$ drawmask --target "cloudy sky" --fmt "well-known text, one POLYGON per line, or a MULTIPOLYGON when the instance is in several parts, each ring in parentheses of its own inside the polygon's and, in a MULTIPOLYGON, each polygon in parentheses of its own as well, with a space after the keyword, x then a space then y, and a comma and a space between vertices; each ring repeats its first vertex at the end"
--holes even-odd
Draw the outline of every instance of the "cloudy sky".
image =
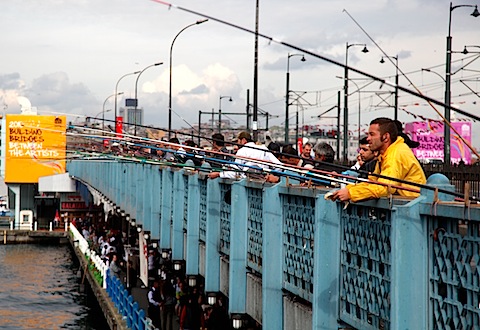
MULTIPOLYGON (((169 56, 172 40, 181 29, 204 17, 148 0, 4 0, 0 13, 1 42, 0 65, 0 100, 4 113, 18 113, 20 109, 16 96, 26 96, 40 113, 67 113, 72 121, 82 122, 85 116, 100 117, 105 99, 114 93, 117 81, 125 74, 141 70, 158 61, 164 65, 148 68, 138 80, 139 106, 145 109, 145 123, 167 128, 169 84, 169 56)), ((393 81, 396 70, 392 62, 379 63, 383 52, 389 56, 398 56, 398 64, 401 72, 400 85, 413 89, 417 88, 426 95, 442 100, 444 96, 445 54, 449 15, 449 0, 373 0, 369 1, 343 0, 260 0, 259 31, 263 34, 342 63, 346 56, 346 44, 366 44, 370 52, 363 54, 361 45, 348 48, 348 63, 355 68, 393 81), (421 68, 430 68, 433 72, 422 72, 421 68)), ((197 124, 199 111, 218 111, 220 104, 223 112, 245 113, 248 89, 252 103, 254 56, 254 35, 213 20, 188 28, 176 39, 173 50, 172 90, 173 128, 197 124), (232 103, 226 97, 220 101, 220 96, 232 96, 232 103)), ((299 110, 300 124, 331 126, 335 120, 326 118, 320 121, 315 117, 337 103, 337 92, 342 89, 343 68, 308 55, 303 63, 300 56, 291 56, 289 62, 292 97, 291 115, 299 110)), ((269 120, 269 126, 285 123, 285 80, 288 54, 303 54, 297 50, 259 38, 258 107, 275 116, 269 120)), ((359 109, 362 127, 376 116, 393 116, 393 98, 388 88, 351 72, 349 107, 351 130, 358 131, 359 109), (361 88, 362 93, 356 93, 355 83, 361 88)), ((469 113, 480 114, 479 90, 480 60, 475 60, 480 47, 470 47, 471 54, 453 53, 452 102, 469 113)), ((252 30, 255 26, 255 0, 173 0, 172 4, 252 30)), ((453 51, 462 51, 465 45, 480 45, 480 18, 470 16, 474 8, 458 7, 452 13, 453 51)), ((404 122, 415 121, 415 115, 438 119, 436 112, 421 100, 401 92, 399 96, 400 120, 404 122)), ((120 108, 125 98, 134 98, 136 76, 130 75, 120 81, 117 91, 125 93, 117 99, 120 108)), ((245 116, 228 115, 232 123, 244 124, 245 116)), ((475 5, 479 1, 466 0, 453 5, 475 5)), ((106 110, 114 109, 113 98, 106 100, 106 110)), ((105 113, 106 118, 113 119, 113 110, 105 113)), ((266 127, 262 116, 258 126, 266 127)))

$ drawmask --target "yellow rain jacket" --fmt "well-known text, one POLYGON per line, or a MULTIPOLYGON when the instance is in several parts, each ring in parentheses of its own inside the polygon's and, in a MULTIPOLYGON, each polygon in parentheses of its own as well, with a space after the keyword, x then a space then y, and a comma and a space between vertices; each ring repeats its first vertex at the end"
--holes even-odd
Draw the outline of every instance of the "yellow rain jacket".
MULTIPOLYGON (((412 151, 404 142, 403 137, 398 137, 396 141, 388 147, 384 154, 379 156, 374 172, 381 175, 421 184, 426 184, 426 178, 422 168, 412 151)), ((401 196, 412 197, 418 197, 419 193, 409 191, 370 183, 363 182, 355 185, 349 185, 346 187, 349 191, 351 201, 355 202, 367 199, 378 198, 388 196, 396 193, 401 196)), ((395 181, 373 176, 369 176, 369 180, 374 181, 383 182, 391 185, 419 189, 418 187, 409 185, 395 181)))

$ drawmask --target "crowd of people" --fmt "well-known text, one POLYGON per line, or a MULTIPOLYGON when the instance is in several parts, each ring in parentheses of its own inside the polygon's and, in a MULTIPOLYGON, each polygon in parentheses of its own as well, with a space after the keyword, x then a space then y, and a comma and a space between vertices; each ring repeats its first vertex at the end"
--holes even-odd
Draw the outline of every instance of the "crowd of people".
POLYGON ((206 303, 206 298, 200 286, 188 287, 184 280, 180 276, 174 279, 156 280, 155 279, 148 292, 148 315, 156 329, 169 330, 173 329, 175 323, 178 323, 181 330, 185 329, 194 330, 206 329, 211 330, 220 330, 229 328, 229 320, 227 307, 222 295, 217 295, 215 305, 210 305, 206 303))
POLYGON ((370 123, 368 134, 359 141, 359 152, 356 164, 347 172, 334 163, 335 151, 327 142, 319 142, 315 144, 307 143, 302 146, 301 152, 297 151, 293 145, 281 145, 267 137, 267 144, 257 144, 248 132, 240 132, 235 140, 226 142, 222 134, 216 133, 211 138, 211 148, 203 149, 198 147, 193 140, 185 140, 182 145, 177 137, 156 144, 149 149, 136 146, 129 153, 133 155, 141 155, 168 162, 173 165, 182 164, 190 164, 197 167, 207 167, 209 179, 223 178, 236 179, 248 178, 264 180, 273 183, 279 182, 281 176, 288 176, 288 172, 299 180, 299 169, 307 169, 317 174, 314 183, 329 186, 336 186, 332 183, 340 180, 329 181, 328 177, 341 178, 337 173, 347 176, 351 183, 357 182, 357 178, 370 181, 361 183, 350 184, 334 193, 332 200, 357 201, 388 196, 394 194, 410 197, 418 196, 418 191, 406 181, 421 184, 427 183, 422 167, 410 149, 418 146, 418 142, 412 141, 402 130, 402 125, 399 121, 386 118, 377 118, 370 123))

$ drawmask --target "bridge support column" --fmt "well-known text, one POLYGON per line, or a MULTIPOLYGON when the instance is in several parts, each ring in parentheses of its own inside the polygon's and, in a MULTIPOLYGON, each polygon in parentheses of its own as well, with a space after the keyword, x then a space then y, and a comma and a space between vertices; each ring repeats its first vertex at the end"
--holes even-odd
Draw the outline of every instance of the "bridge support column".
POLYGON ((205 273, 205 291, 210 292, 216 292, 220 291, 220 255, 219 251, 220 233, 220 203, 221 197, 219 180, 207 180, 207 201, 206 230, 205 273))
POLYGON ((314 312, 312 320, 312 329, 338 329, 338 323, 337 321, 339 313, 339 281, 340 259, 340 216, 339 209, 343 204, 333 202, 325 200, 323 194, 316 198, 315 209, 316 217, 314 239, 314 270, 313 274, 315 281, 313 296, 312 308, 314 312))
POLYGON ((153 187, 152 182, 153 182, 152 178, 153 174, 152 167, 151 165, 143 165, 143 173, 145 186, 143 192, 143 210, 144 226, 144 230, 148 230, 150 233, 150 239, 152 239, 152 211, 151 213, 152 205, 152 191, 153 187))
POLYGON ((173 219, 172 246, 172 260, 184 260, 184 243, 183 245, 184 237, 183 233, 184 211, 184 199, 185 195, 184 178, 184 171, 175 171, 173 174, 173 184, 174 198, 172 199, 173 205, 173 210, 172 215, 173 219))
POLYGON ((151 210, 152 216, 152 227, 151 229, 152 239, 160 239, 160 225, 161 203, 161 199, 162 191, 161 180, 162 170, 160 170, 156 167, 152 167, 152 174, 150 178, 148 178, 152 181, 151 202, 152 206, 151 210))
POLYGON ((162 174, 162 207, 160 229, 160 248, 169 249, 171 248, 171 226, 172 204, 173 178, 172 173, 170 169, 163 169, 162 174))
POLYGON ((263 235, 262 256, 263 263, 262 268, 262 327, 265 329, 283 329, 283 323, 284 309, 282 288, 283 286, 283 262, 284 258, 278 256, 283 256, 284 252, 283 245, 283 209, 281 204, 278 186, 276 186, 265 190, 264 194, 262 231, 263 235), (268 260, 268 264, 264 263, 268 260))
POLYGON ((392 266, 391 283, 391 321, 392 329, 427 329, 428 327, 428 287, 428 268, 428 247, 429 243, 428 226, 428 222, 421 219, 419 209, 419 205, 426 197, 420 197, 404 206, 398 206, 397 211, 392 213, 391 230, 392 234, 391 249, 392 266))
POLYGON ((229 313, 246 313, 246 292, 247 288, 246 281, 246 257, 248 241, 247 237, 248 215, 248 203, 245 185, 241 183, 233 183, 231 190, 230 248, 229 265, 229 313))
POLYGON ((142 165, 139 169, 137 165, 137 169, 134 173, 135 173, 136 181, 135 204, 135 214, 136 212, 135 218, 137 219, 137 223, 142 224, 144 231, 147 230, 144 215, 144 193, 146 190, 146 179, 144 173, 144 166, 142 165))
POLYGON ((199 272, 199 221, 200 206, 199 208, 200 194, 200 190, 198 182, 198 175, 190 175, 188 178, 188 202, 187 234, 186 251, 186 274, 197 275, 199 272))

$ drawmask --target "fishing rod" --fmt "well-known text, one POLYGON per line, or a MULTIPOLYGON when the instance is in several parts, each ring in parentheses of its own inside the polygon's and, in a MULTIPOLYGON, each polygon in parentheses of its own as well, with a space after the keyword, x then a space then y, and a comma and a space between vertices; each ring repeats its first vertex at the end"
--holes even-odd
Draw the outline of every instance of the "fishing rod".
MULTIPOLYGON (((223 171, 227 171, 239 173, 246 175, 261 172, 265 174, 270 174, 281 177, 287 177, 301 181, 336 187, 333 183, 350 185, 355 183, 347 180, 351 180, 373 184, 384 186, 388 188, 398 189, 417 193, 421 190, 408 187, 389 184, 382 182, 368 180, 355 177, 318 170, 315 171, 327 174, 327 175, 316 174, 304 169, 300 171, 296 171, 288 166, 282 165, 245 157, 236 157, 240 159, 252 161, 262 165, 273 166, 282 170, 268 169, 257 166, 237 163, 215 158, 210 158, 204 155, 200 155, 203 160, 230 165, 228 169, 222 168, 210 168, 199 166, 192 164, 181 164, 176 162, 162 161, 151 161, 134 157, 114 156, 107 156, 107 157, 124 161, 133 161, 143 163, 147 163, 159 165, 179 167, 193 170, 197 169, 204 172, 223 171), (231 165, 246 167, 255 171, 254 173, 237 168, 231 167, 231 165)), ((424 187, 442 193, 452 194, 451 191, 426 186, 424 187)), ((199 155, 184 153, 173 150, 170 152, 190 156, 194 156, 198 158, 199 155)), ((462 197, 461 193, 456 196, 462 197)))
MULTIPOLYGON (((433 190, 437 189, 423 184, 422 184, 374 173, 360 170, 354 170, 360 173, 378 177, 386 180, 393 181, 412 186, 433 190)), ((143 142, 158 143, 158 141, 156 140, 125 134, 121 134, 117 133, 116 140, 122 140, 135 146, 132 140, 139 140, 143 142)), ((213 153, 225 157, 236 158, 259 163, 259 160, 246 157, 241 157, 212 150, 208 153, 213 153)), ((164 141, 160 142, 165 145, 178 148, 181 147, 186 149, 204 152, 204 150, 200 148, 186 146, 169 142, 164 141)), ((319 169, 311 169, 310 172, 323 175, 322 179, 326 179, 325 175, 331 178, 332 173, 327 171, 323 171, 319 169)), ((332 166, 343 169, 348 169, 352 170, 350 167, 329 163, 319 161, 315 161, 316 164, 332 166)), ((288 165, 287 170, 297 169, 302 175, 306 175, 305 168, 293 165, 288 165)), ((334 175, 348 180, 363 181, 358 178, 335 173, 334 175)), ((148 145, 149 148, 159 150, 166 152, 176 153, 175 149, 169 149, 157 147, 152 147, 152 145, 148 145)), ((464 195, 445 190, 445 193, 459 197, 464 195)), ((97 138, 102 138, 102 136, 94 135, 88 135, 76 133, 74 134, 97 138)), ((199 154, 192 154, 188 155, 185 151, 184 155, 187 157, 194 157, 198 158, 199 154)), ((380 182, 368 180, 363 182, 382 185, 380 182)), ((257 148, 243 145, 242 147, 246 147, 264 151, 269 151, 262 148, 257 148)), ((301 158, 297 156, 286 154, 281 154, 287 157, 301 158)), ((278 164, 273 163, 263 164, 267 166, 278 166, 278 164)), ((471 201, 478 201, 477 197, 471 197, 471 201)), ((405 187, 399 186, 395 189, 405 189, 405 187)), ((97 131, 97 129, 86 128, 93 131, 97 131)), ((143 145, 136 145, 139 147, 146 147, 143 145)), ((418 192, 416 189, 414 192, 418 192)), ((344 181, 340 183, 345 183, 344 181)))
MULTIPOLYGON (((197 170, 201 172, 206 172, 225 171, 225 168, 221 168, 200 166, 193 164, 182 163, 167 161, 157 161, 135 158, 137 157, 113 156, 105 156, 101 154, 97 154, 95 158, 88 158, 88 160, 105 160, 105 158, 118 161, 125 162, 145 163, 154 165, 169 166, 192 170, 197 170)), ((240 169, 231 168, 229 171, 245 174, 259 174, 260 171, 264 174, 270 174, 281 177, 287 177, 304 182, 312 182, 328 186, 336 186, 331 184, 332 178, 325 177, 315 178, 308 177, 292 173, 288 173, 271 169, 267 169, 251 165, 245 165, 256 172, 251 172, 240 169), (329 178, 328 182, 324 181, 329 178)), ((222 160, 216 159, 210 159, 216 162, 222 160)), ((91 157, 91 154, 87 153, 85 154, 91 157)), ((332 181, 340 183, 340 181, 332 181)), ((208 160, 210 158, 204 157, 208 160)))
MULTIPOLYGON (((229 161, 228 159, 212 158, 207 156, 207 155, 195 153, 189 153, 186 151, 181 151, 173 149, 168 149, 156 146, 147 145, 150 149, 159 150, 172 153, 186 159, 190 158, 199 159, 206 161, 221 163, 229 167, 230 168, 221 170, 226 171, 232 170, 232 166, 238 167, 238 166, 250 168, 254 170, 259 170, 272 174, 276 173, 278 174, 283 172, 277 171, 256 166, 229 161)), ((270 166, 292 171, 297 172, 302 175, 307 175, 324 181, 322 183, 334 182, 344 184, 351 184, 351 182, 332 177, 330 172, 322 171, 317 171, 320 173, 314 173, 307 171, 303 168, 300 170, 292 169, 287 166, 274 163, 266 163, 254 158, 240 157, 236 155, 213 151, 206 152, 210 154, 216 154, 225 157, 246 160, 255 163, 261 163, 266 166, 270 166)), ((150 140, 152 139, 142 138, 132 136, 126 136, 125 133, 122 140, 129 141, 132 146, 145 147, 145 145, 132 143, 132 139, 136 139, 141 141, 150 140)), ((199 148, 186 146, 168 142, 163 142, 164 144, 175 147, 180 147, 194 151, 205 152, 205 150, 199 148)), ((271 152, 267 149, 263 149, 255 148, 267 152, 271 152)), ((356 179, 353 177, 347 177, 350 179, 356 179)), ((245 171, 240 170, 239 172, 245 173, 245 171)), ((400 186, 398 189, 402 189, 400 186)))
MULTIPOLYGON (((422 184, 400 179, 362 170, 356 170, 347 166, 320 161, 313 161, 317 165, 326 165, 330 167, 335 167, 342 170, 352 170, 364 175, 379 177, 377 178, 397 182, 403 184, 431 190, 435 190, 436 188, 422 184)), ((402 186, 389 184, 377 181, 360 178, 337 173, 333 173, 334 176, 345 179, 337 183, 345 184, 350 181, 345 180, 353 180, 356 182, 363 182, 391 187, 396 189, 407 190, 418 193, 419 189, 413 189, 402 186)), ((332 172, 314 168, 306 172, 304 167, 293 165, 283 165, 282 169, 291 171, 295 171, 303 175, 308 175, 313 176, 317 174, 322 175, 321 179, 327 180, 331 180, 332 172)), ((207 152, 224 157, 228 157, 258 163, 262 162, 257 159, 245 157, 224 153, 212 150, 207 152)), ((162 144, 172 147, 179 147, 200 152, 204 152, 206 151, 200 148, 190 147, 168 142, 162 142, 162 144)), ((128 140, 130 144, 133 139, 155 143, 155 140, 123 134, 124 136, 122 139, 128 140)), ((176 153, 174 149, 169 149, 158 147, 153 147, 149 145, 150 148, 167 152, 176 153)), ((301 157, 284 153, 276 153, 276 154, 297 159, 301 159, 301 157)), ((454 193, 447 190, 442 190, 442 192, 459 197, 463 197, 463 195, 459 193, 454 193)), ((251 146, 241 145, 240 146, 258 150, 272 152, 261 148, 256 148, 251 146)), ((272 166, 279 167, 279 164, 263 162, 262 164, 266 166, 272 166)), ((184 153, 185 157, 192 157, 196 155, 184 153)), ((471 201, 478 201, 477 197, 471 197, 471 201)), ((238 166, 238 163, 230 162, 230 166, 232 164, 238 166)), ((141 147, 144 145, 137 145, 141 147)))
MULTIPOLYGON (((419 193, 420 189, 415 189, 403 186, 393 185, 388 183, 355 177, 319 169, 311 169, 307 171, 302 167, 294 165, 281 165, 270 162, 247 157, 239 156, 215 151, 211 151, 215 154, 223 156, 228 156, 234 158, 252 162, 266 166, 271 166, 285 170, 297 172, 303 175, 313 176, 317 175, 324 180, 332 180, 332 175, 337 179, 332 181, 343 184, 351 184, 352 182, 346 180, 352 180, 355 182, 363 182, 373 184, 419 193), (338 178, 342 178, 344 180, 339 180, 338 178)), ((460 198, 464 198, 463 194, 440 188, 392 177, 365 171, 358 171, 370 175, 387 180, 393 181, 411 186, 413 186, 451 195, 460 198)), ((476 196, 472 196, 468 199, 473 202, 478 202, 478 198, 476 196)), ((192 147, 188 147, 186 148, 198 151, 203 151, 203 149, 192 147)), ((230 162, 232 164, 238 166, 238 163, 230 162)), ((269 150, 259 149, 266 152, 270 152, 269 150)), ((334 164, 323 162, 321 163, 332 165, 334 164)), ((195 156, 195 154, 191 154, 190 156, 195 156)), ((242 163, 240 166, 244 166, 242 163)), ((216 158, 212 160, 217 160, 216 158)))
MULTIPOLYGON (((440 191, 436 188, 430 187, 422 184, 385 176, 369 172, 365 172, 370 175, 374 175, 380 178, 384 178, 384 179, 422 188, 440 191)), ((324 174, 328 174, 328 177, 321 175, 321 180, 332 180, 332 175, 346 179, 357 181, 362 181, 355 177, 343 176, 341 174, 333 173, 317 169, 313 169, 309 172, 324 174)), ((123 140, 134 145, 131 141, 134 139, 140 140, 143 142, 147 141, 157 143, 159 141, 140 137, 117 133, 116 140, 123 140), (123 138, 122 138, 118 135, 123 135, 123 138)), ((170 146, 183 147, 191 150, 204 151, 203 149, 193 147, 185 146, 178 144, 166 142, 161 142, 170 146)), ((214 153, 233 158, 241 158, 237 156, 214 151, 210 151, 210 153, 214 153)), ((442 192, 462 198, 463 194, 455 193, 443 189, 442 192)), ((99 139, 105 137, 96 135, 88 135, 77 133, 72 134, 75 135, 81 135, 99 139)), ((202 157, 197 154, 192 154, 188 155, 186 152, 182 152, 185 156, 198 158, 202 157)), ((168 152, 176 153, 176 151, 174 150, 155 147, 156 149, 168 152)), ((259 159, 250 159, 244 156, 242 160, 246 160, 259 163, 259 159)), ((300 169, 302 175, 313 175, 310 173, 305 173, 304 167, 300 169)), ((407 190, 405 187, 388 185, 393 188, 407 190)), ((367 183, 378 184, 382 185, 383 183, 368 180, 367 183)), ((297 166, 292 165, 286 166, 290 171, 297 166)), ((266 166, 280 166, 277 164, 271 163, 266 166)), ((479 200, 475 197, 471 197, 470 200, 475 201, 479 200)), ((327 163, 331 166, 344 167, 338 165, 327 163)), ((260 148, 260 150, 268 152, 270 151, 260 148)), ((344 181, 336 181, 340 183, 347 183, 344 181)), ((140 147, 146 147, 143 145, 136 145, 140 147)), ((289 158, 295 155, 287 155, 289 158)), ((149 149, 153 147, 149 145, 148 144, 149 149)), ((87 128, 91 130, 97 130, 95 129, 87 128)), ((242 146, 246 148, 250 146, 242 146)), ((218 159, 214 159, 214 161, 218 161, 218 159)), ((321 163, 318 160, 317 163, 321 163)), ((231 161, 230 164, 234 164, 231 161)), ((418 192, 416 189, 414 192, 418 192)))
MULTIPOLYGON (((121 141, 126 141, 127 144, 131 142, 132 139, 135 139, 143 141, 147 141, 153 143, 161 143, 168 146, 182 147, 188 149, 194 148, 183 145, 173 143, 166 141, 160 141, 143 137, 132 135, 125 133, 116 133, 115 137, 111 136, 113 140, 121 141)), ((344 171, 345 170, 352 169, 348 166, 339 164, 335 164, 317 160, 313 162, 316 164, 332 166, 344 171)), ((295 158, 301 161, 302 157, 301 156, 295 155, 279 152, 272 153, 278 158, 279 156, 295 158)), ((240 148, 244 148, 255 149, 264 151, 264 149, 252 146, 243 145, 239 143, 233 142, 225 142, 227 143, 236 146, 240 148)), ((210 142, 214 142, 223 141, 214 138, 202 137, 204 139, 210 142)), ((90 134, 74 133, 68 133, 74 135, 76 134, 85 137, 91 136, 90 134)), ((92 128, 83 127, 79 126, 81 128, 88 130, 95 131, 99 131, 98 129, 92 128)), ((156 149, 167 152, 171 151, 170 149, 166 150, 159 148, 156 149)), ((97 135, 95 137, 100 139, 103 137, 97 135)), ((203 151, 204 149, 198 148, 199 151, 203 151)), ((211 152, 219 153, 212 150, 211 152)), ((193 136, 188 134, 184 135, 193 136)), ((199 137, 198 135, 193 137, 199 137)), ((376 175, 375 173, 370 175, 376 175)), ((228 154, 223 154, 224 156, 228 154)))
MULTIPOLYGON (((251 162, 284 170, 296 172, 301 176, 308 176, 308 178, 315 178, 322 181, 321 183, 330 182, 334 182, 342 184, 352 184, 355 182, 362 182, 384 186, 390 188, 399 189, 417 193, 421 190, 408 187, 389 184, 389 183, 360 178, 317 169, 312 169, 306 170, 302 167, 291 165, 282 165, 252 158, 233 155, 220 152, 212 151, 211 153, 251 162), (353 180, 354 182, 348 181, 353 180)), ((185 151, 180 151, 171 149, 157 148, 167 150, 172 153, 180 155, 184 157, 189 157, 198 158, 206 161, 210 161, 227 164, 230 168, 221 170, 236 171, 236 169, 232 169, 231 166, 240 166, 267 173, 282 176, 286 176, 283 172, 240 163, 230 161, 225 159, 211 158, 205 155, 191 154, 185 151)), ((383 176, 386 179, 393 181, 398 181, 402 183, 448 194, 458 197, 463 197, 462 194, 439 188, 395 178, 383 176)), ((193 147, 185 147, 189 149, 203 151, 205 150, 193 147)), ((476 197, 471 197, 471 201, 477 201, 476 197)), ((176 146, 182 146, 177 144, 167 143, 176 146)), ((239 172, 245 173, 245 171, 240 170, 239 172)), ((268 152, 268 150, 262 149, 261 150, 268 152)), ((309 181, 307 179, 303 181, 309 181)))

